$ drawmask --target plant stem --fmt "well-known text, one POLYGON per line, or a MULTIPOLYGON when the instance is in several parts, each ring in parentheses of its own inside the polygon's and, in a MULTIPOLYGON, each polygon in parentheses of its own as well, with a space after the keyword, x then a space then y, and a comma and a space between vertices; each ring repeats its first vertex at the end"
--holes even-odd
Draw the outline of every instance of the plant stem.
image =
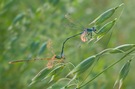
POLYGON ((130 51, 126 54, 120 59, 112 64, 106 68, 101 72, 98 74, 93 78, 86 83, 81 86, 75 89, 83 88, 81 87, 83 87, 92 81, 96 78, 107 70, 121 61, 128 55, 134 51, 135 51, 135 49, 134 49, 130 51))

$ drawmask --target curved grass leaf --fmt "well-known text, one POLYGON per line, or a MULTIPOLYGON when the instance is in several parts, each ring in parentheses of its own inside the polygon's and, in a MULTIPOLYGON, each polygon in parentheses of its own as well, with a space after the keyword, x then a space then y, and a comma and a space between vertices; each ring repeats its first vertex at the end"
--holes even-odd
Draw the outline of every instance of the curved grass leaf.
POLYGON ((123 44, 125 45, 121 45, 114 48, 109 48, 104 50, 97 54, 95 55, 98 57, 99 57, 104 54, 109 54, 107 53, 111 54, 120 53, 124 53, 134 48, 135 46, 135 44, 123 44))
POLYGON ((72 87, 70 86, 74 83, 72 83, 75 79, 76 81, 77 75, 76 73, 72 78, 73 79, 69 79, 71 80, 67 83, 67 85, 62 88, 67 88, 72 87))
POLYGON ((51 71, 43 80, 44 80, 50 77, 59 75, 63 69, 65 65, 61 65, 59 66, 58 66, 51 71))
POLYGON ((57 89, 60 88, 58 89, 62 89, 62 86, 64 89, 64 85, 68 83, 71 79, 67 78, 62 78, 60 79, 54 84, 52 86, 53 89, 57 87, 57 89))
POLYGON ((32 81, 29 85, 29 86, 33 84, 42 80, 51 70, 46 67, 44 68, 33 78, 32 77, 32 81))

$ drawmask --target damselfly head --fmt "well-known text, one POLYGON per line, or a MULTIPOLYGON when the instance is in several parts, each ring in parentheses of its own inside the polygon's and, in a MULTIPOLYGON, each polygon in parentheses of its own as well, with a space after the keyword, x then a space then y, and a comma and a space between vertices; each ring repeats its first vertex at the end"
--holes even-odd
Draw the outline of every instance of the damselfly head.
POLYGON ((95 26, 94 28, 93 26, 92 28, 95 33, 96 29, 95 26))

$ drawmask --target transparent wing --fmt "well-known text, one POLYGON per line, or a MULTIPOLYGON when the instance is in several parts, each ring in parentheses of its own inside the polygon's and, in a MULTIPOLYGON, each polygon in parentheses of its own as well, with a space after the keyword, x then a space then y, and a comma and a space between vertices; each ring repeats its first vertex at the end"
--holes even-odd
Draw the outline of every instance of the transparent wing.
POLYGON ((72 18, 70 14, 66 14, 65 16, 67 23, 66 22, 67 26, 68 26, 72 28, 73 29, 78 29, 82 30, 86 27, 84 26, 78 21, 72 18))

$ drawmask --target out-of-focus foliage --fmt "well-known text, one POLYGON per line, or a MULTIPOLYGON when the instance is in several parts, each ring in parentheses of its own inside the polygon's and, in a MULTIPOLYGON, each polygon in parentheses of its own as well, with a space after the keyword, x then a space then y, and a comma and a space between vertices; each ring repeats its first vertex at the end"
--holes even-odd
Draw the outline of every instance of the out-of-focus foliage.
MULTIPOLYGON (((42 69, 46 66, 46 61, 40 61, 25 63, 21 63, 10 65, 7 63, 12 60, 27 59, 38 57, 42 58, 45 57, 50 57, 55 54, 60 54, 62 43, 66 38, 79 32, 84 29, 79 29, 80 25, 75 29, 71 26, 69 22, 64 18, 65 14, 70 13, 73 18, 84 25, 88 25, 92 21, 100 14, 109 8, 116 6, 123 2, 125 3, 123 12, 121 15, 122 8, 116 12, 112 17, 117 17, 121 14, 120 19, 119 17, 117 23, 113 29, 113 33, 110 41, 108 47, 114 47, 121 44, 130 43, 135 43, 134 39, 135 27, 134 23, 135 15, 134 9, 135 5, 134 6, 135 0, 121 0, 123 1, 114 0, 110 1, 106 0, 98 1, 100 0, 39 0, 35 1, 31 0, 1 0, 0 3, 0 60, 1 64, 0 65, 0 89, 27 89, 32 88, 30 89, 44 88, 44 82, 37 83, 30 87, 27 86, 30 84, 32 78, 42 69), (46 46, 51 41, 53 46, 46 46)), ((108 34, 104 39, 93 45, 85 43, 81 43, 79 37, 74 38, 67 42, 65 49, 66 60, 71 61, 75 66, 81 61, 89 56, 99 52, 107 47, 107 41, 110 38, 108 34)), ((96 89, 111 89, 117 77, 119 70, 124 63, 122 63, 115 66, 103 74, 96 80, 91 83, 91 88, 96 89)), ((135 84, 134 71, 134 65, 135 61, 132 59, 130 71, 128 75, 123 84, 122 89, 135 89, 134 82, 135 84)), ((93 73, 93 77, 96 74, 115 60, 116 60, 120 57, 118 55, 114 55, 111 57, 109 56, 101 58, 104 59, 100 61, 95 69, 95 73, 93 73)), ((83 89, 89 89, 87 86, 83 89)), ((91 76, 87 77, 91 79, 91 76)))

